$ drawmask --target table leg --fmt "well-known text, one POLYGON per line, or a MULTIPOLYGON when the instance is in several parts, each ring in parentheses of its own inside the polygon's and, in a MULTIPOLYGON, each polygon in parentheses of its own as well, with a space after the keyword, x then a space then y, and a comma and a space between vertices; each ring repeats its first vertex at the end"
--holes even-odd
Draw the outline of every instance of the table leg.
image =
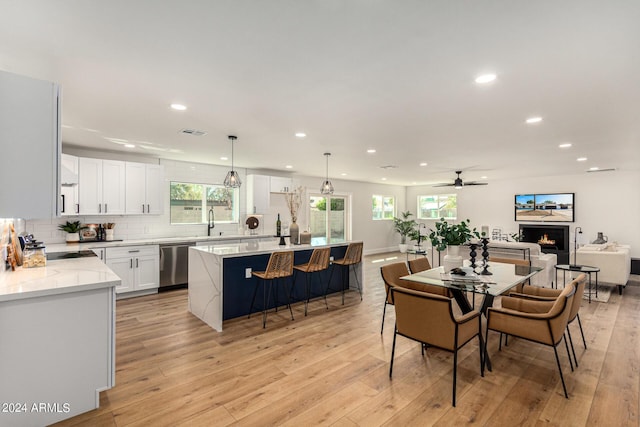
POLYGON ((596 298, 598 298, 598 273, 596 270, 595 275, 595 290, 596 298))
POLYGON ((591 274, 592 273, 588 272, 589 280, 589 295, 588 299, 589 305, 591 302, 591 295, 592 289, 591 274))

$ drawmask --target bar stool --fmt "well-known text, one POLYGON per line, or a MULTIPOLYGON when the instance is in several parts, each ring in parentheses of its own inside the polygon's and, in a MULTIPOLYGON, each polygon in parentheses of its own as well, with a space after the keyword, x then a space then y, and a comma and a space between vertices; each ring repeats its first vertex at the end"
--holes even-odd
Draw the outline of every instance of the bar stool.
MULTIPOLYGON (((267 303, 270 297, 274 281, 277 287, 278 283, 283 283, 287 300, 287 305, 290 311, 291 316, 291 320, 294 320, 289 297, 290 293, 286 285, 286 279, 293 276, 293 251, 285 251, 281 252, 275 252, 271 254, 265 271, 253 271, 252 275, 258 278, 249 311, 248 319, 250 317, 254 304, 259 286, 262 281, 263 285, 263 328, 266 328, 267 307, 267 303), (267 280, 269 284, 268 294, 267 292, 267 280)), ((277 312, 278 303, 277 296, 274 296, 274 304, 277 312)))
POLYGON ((330 275, 325 294, 325 304, 326 302, 326 296, 329 290, 332 276, 335 268, 337 266, 341 267, 342 279, 342 284, 341 288, 342 296, 342 303, 344 306, 344 301, 345 283, 348 287, 349 277, 349 267, 353 265, 353 270, 361 300, 362 302, 362 291, 355 267, 355 265, 361 262, 362 256, 363 245, 362 241, 357 243, 350 243, 347 248, 345 253, 344 258, 333 261, 330 275))
POLYGON ((307 308, 309 303, 313 278, 313 273, 319 273, 327 269, 328 269, 330 256, 330 246, 325 248, 318 248, 314 249, 308 262, 306 263, 293 266, 294 270, 294 284, 295 282, 295 272, 299 271, 305 274, 306 293, 305 308, 304 312, 307 317, 307 308))

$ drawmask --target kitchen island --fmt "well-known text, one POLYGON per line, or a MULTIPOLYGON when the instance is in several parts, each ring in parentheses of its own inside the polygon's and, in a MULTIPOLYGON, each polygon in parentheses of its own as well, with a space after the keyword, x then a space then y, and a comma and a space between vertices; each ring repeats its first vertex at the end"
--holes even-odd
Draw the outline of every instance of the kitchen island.
POLYGON ((103 263, 95 257, 50 261, 43 268, 18 268, 15 272, 7 271, 0 274, 0 405, 0 425, 13 426, 33 426, 48 425, 99 407, 99 392, 113 387, 115 382, 115 297, 114 288, 121 280, 103 263))
MULTIPOLYGON (((343 257, 349 242, 324 245, 280 245, 276 242, 253 242, 236 244, 193 247, 189 248, 189 311, 216 330, 222 331, 224 320, 249 314, 250 305, 257 279, 251 276, 251 271, 264 271, 271 253, 278 251, 294 251, 294 266, 308 261, 314 248, 331 246, 331 255, 335 260, 343 257)), ((311 292, 312 296, 323 296, 332 266, 322 273, 321 284, 317 279, 313 280, 311 292)), ((305 297, 303 274, 298 274, 293 289, 293 301, 299 301, 305 297)), ((336 292, 341 290, 341 275, 337 270, 331 277, 331 291, 336 292)), ((359 283, 364 283, 362 275, 362 263, 355 265, 359 283)), ((356 289, 356 282, 350 267, 349 288, 356 289)))

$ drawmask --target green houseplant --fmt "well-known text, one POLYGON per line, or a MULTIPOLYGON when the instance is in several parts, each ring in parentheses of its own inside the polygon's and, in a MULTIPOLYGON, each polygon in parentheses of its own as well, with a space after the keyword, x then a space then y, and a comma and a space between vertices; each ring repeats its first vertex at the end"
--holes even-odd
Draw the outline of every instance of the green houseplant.
POLYGON ((475 228, 471 229, 469 227, 469 219, 461 221, 459 224, 449 223, 442 217, 440 220, 435 223, 435 230, 432 229, 428 236, 433 248, 441 252, 448 247, 461 245, 473 238, 480 238, 480 234, 475 228))
POLYGON ((394 225, 394 230, 399 234, 401 238, 400 249, 401 252, 405 252, 407 247, 406 240, 408 236, 410 237, 415 231, 417 224, 415 220, 410 218, 413 214, 409 211, 401 212, 400 217, 393 217, 394 225))
POLYGON ((67 243, 72 243, 79 242, 80 238, 79 233, 82 228, 85 228, 81 225, 80 221, 76 221, 72 222, 67 221, 65 224, 61 224, 57 227, 61 230, 67 232, 66 239, 67 243))

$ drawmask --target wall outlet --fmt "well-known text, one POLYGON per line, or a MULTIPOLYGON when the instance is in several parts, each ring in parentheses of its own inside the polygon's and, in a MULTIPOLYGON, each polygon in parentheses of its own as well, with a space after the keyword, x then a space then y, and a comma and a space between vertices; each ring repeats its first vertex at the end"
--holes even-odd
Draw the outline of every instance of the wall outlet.
POLYGON ((250 268, 246 268, 245 271, 245 277, 246 279, 250 279, 252 275, 252 269, 250 268))
POLYGON ((334 261, 334 256, 330 256, 330 261, 334 261))

